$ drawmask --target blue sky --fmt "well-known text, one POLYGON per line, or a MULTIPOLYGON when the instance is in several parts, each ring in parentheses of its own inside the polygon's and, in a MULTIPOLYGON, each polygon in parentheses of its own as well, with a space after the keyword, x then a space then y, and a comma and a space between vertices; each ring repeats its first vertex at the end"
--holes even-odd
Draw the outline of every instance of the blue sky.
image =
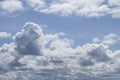
MULTIPOLYGON (((76 76, 80 79, 86 80, 85 76, 91 77, 91 80, 101 79, 104 80, 104 76, 108 75, 107 80, 113 79, 115 80, 119 79, 120 69, 120 60, 119 62, 120 54, 120 48, 119 50, 120 42, 120 14, 120 0, 0 0, 0 57, 0 76, 3 80, 7 77, 9 79, 15 80, 19 77, 24 80, 23 77, 27 79, 31 79, 36 77, 30 77, 26 71, 29 70, 30 70, 30 75, 36 76, 37 71, 41 71, 41 69, 56 69, 59 73, 59 69, 67 69, 69 73, 76 75, 80 74, 84 76, 76 76), (17 71, 15 70, 21 71, 20 75, 21 74, 25 74, 28 76, 19 76, 17 71), (16 75, 13 79, 10 74, 16 75), (9 72, 13 69, 13 73, 9 72), (22 72, 23 68, 25 71, 22 72), (31 74, 32 71, 36 71, 34 72, 31 74), (3 71, 7 71, 6 73, 3 71)), ((55 72, 51 72, 52 75, 55 72)), ((53 75, 53 80, 55 76, 53 75)), ((72 77, 68 78, 69 79, 72 77)))
MULTIPOLYGON (((38 24, 43 25, 44 32, 47 33, 55 33, 62 32, 66 33, 66 36, 70 38, 74 39, 75 46, 76 45, 82 45, 88 42, 91 42, 93 37, 101 37, 108 34, 113 33, 120 35, 119 28, 120 22, 119 18, 113 18, 110 16, 99 17, 99 18, 94 17, 90 18, 77 16, 76 15, 70 16, 62 16, 50 14, 46 14, 40 13, 30 10, 29 11, 23 12, 22 13, 17 15, 17 16, 10 15, 0 16, 0 30, 1 32, 6 31, 4 32, 9 32, 13 35, 17 32, 21 30, 23 26, 26 22, 33 22, 38 24)), ((3 44, 5 42, 11 42, 11 39, 9 38, 7 39, 1 39, 1 41, 0 43, 3 44)))

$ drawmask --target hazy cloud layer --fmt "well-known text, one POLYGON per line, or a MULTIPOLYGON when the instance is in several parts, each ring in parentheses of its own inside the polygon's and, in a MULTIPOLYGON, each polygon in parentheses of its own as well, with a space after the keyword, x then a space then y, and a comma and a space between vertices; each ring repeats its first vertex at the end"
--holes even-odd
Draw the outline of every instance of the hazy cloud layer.
MULTIPOLYGON (((90 43, 86 43, 85 45, 77 46, 74 49, 72 46, 73 42, 74 41, 63 36, 65 35, 63 32, 54 34, 44 34, 42 28, 37 24, 31 22, 27 22, 29 23, 26 23, 21 31, 15 34, 15 36, 13 36, 13 42, 12 42, 9 44, 5 44, 1 47, 0 48, 0 69, 1 73, 0 74, 0 78, 7 80, 11 78, 12 80, 16 80, 17 79, 19 74, 23 74, 19 72, 15 72, 9 73, 9 71, 14 70, 12 71, 21 70, 19 71, 25 70, 29 70, 29 69, 34 71, 44 69, 54 69, 52 70, 59 69, 64 69, 68 70, 68 73, 72 73, 76 74, 77 73, 87 75, 103 75, 113 73, 119 74, 119 72, 120 66, 119 68, 120 62, 119 60, 120 56, 120 50, 116 50, 114 51, 110 50, 109 45, 110 44, 112 44, 113 38, 118 39, 119 37, 118 35, 114 34, 110 34, 105 36, 101 42, 97 43, 96 42, 90 43), (108 40, 109 43, 104 42, 104 40, 108 40), (4 79, 6 78, 3 76, 7 76, 8 79, 4 79), (3 72, 7 71, 7 73, 5 73, 3 72)), ((30 76, 28 78, 27 72, 24 71, 26 76, 21 76, 23 80, 25 80, 30 78, 30 76)), ((29 73, 31 75, 34 75, 30 73, 29 73)))
POLYGON ((120 0, 73 0, 75 1, 71 0, 24 0, 26 1, 20 0, 2 0, 4 1, 0 1, 0 10, 2 13, 3 14, 10 13, 8 14, 14 13, 20 11, 27 10, 31 9, 38 12, 48 14, 58 14, 62 16, 66 16, 75 15, 89 17, 99 17, 103 16, 110 15, 115 18, 120 18, 120 0))

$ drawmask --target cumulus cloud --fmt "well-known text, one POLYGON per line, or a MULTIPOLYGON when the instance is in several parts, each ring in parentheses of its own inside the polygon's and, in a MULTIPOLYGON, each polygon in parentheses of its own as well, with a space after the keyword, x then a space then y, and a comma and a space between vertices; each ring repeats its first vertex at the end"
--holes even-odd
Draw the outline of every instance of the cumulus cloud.
POLYGON ((42 31, 42 30, 37 24, 29 23, 31 22, 27 23, 24 25, 24 26, 23 30, 20 32, 16 33, 16 35, 14 37, 15 47, 16 45, 15 50, 18 51, 19 54, 27 55, 31 54, 32 55, 39 55, 43 52, 41 52, 42 46, 38 44, 42 44, 38 42, 40 42, 39 39, 40 38, 43 36, 42 31))
POLYGON ((9 14, 14 13, 20 11, 28 10, 28 12, 30 8, 31 9, 38 12, 46 14, 57 14, 63 16, 68 16, 73 15, 89 17, 99 17, 103 16, 110 15, 114 18, 120 18, 120 14, 119 16, 120 10, 120 1, 118 0, 90 0, 92 1, 88 0, 73 0, 75 1, 67 0, 24 0, 26 1, 20 0, 2 0, 4 1, 0 1, 0 10, 2 14, 9 14))
POLYGON ((88 55, 89 55, 95 59, 95 60, 99 62, 104 61, 102 62, 107 61, 109 60, 109 58, 106 53, 106 48, 105 50, 104 46, 99 46, 97 47, 89 52, 88 51, 88 55))
POLYGON ((2 0, 4 1, 0 1, 0 8, 1 12, 0 10, 1 14, 11 14, 18 11, 22 11, 24 9, 23 4, 20 0, 2 0))
POLYGON ((119 11, 120 13, 119 9, 120 3, 119 5, 119 0, 106 0, 108 1, 102 0, 91 0, 93 1, 87 0, 73 0, 75 1, 67 0, 56 0, 58 1, 54 0, 49 1, 45 0, 26 0, 28 5, 30 6, 36 11, 42 13, 49 14, 53 13, 51 14, 60 14, 62 16, 67 16, 75 14, 76 15, 90 17, 98 17, 108 15, 112 15, 112 17, 117 18, 119 18, 119 11))
POLYGON ((7 38, 11 37, 11 33, 5 32, 0 32, 0 38, 7 38))
POLYGON ((101 43, 109 45, 112 45, 118 43, 120 40, 120 36, 119 36, 116 34, 111 33, 111 34, 106 35, 102 38, 104 39, 100 39, 96 37, 95 38, 94 37, 92 41, 97 43, 101 43))
MULTIPOLYGON (((116 50, 114 51, 110 50, 109 45, 110 44, 112 44, 111 39, 117 39, 118 37, 118 35, 114 34, 110 34, 105 36, 104 38, 100 40, 102 42, 99 42, 99 39, 92 43, 85 43, 87 44, 80 46, 82 45, 76 46, 74 49, 72 46, 73 42, 74 41, 63 36, 65 35, 63 32, 54 34, 44 34, 42 29, 40 25, 31 22, 27 22, 24 26, 22 30, 14 35, 13 40, 14 41, 9 44, 5 44, 1 47, 0 48, 0 69, 3 70, 7 70, 7 73, 0 73, 1 76, 7 75, 12 68, 13 71, 17 70, 18 72, 18 70, 22 72, 22 70, 32 70, 34 71, 44 69, 50 70, 61 69, 68 69, 69 73, 82 74, 87 75, 91 75, 91 76, 95 74, 99 75, 101 74, 103 75, 107 73, 111 73, 115 72, 118 73, 120 63, 119 59, 120 55, 120 50, 116 50), (109 43, 105 43, 104 40, 108 40, 109 43), (96 41, 98 42, 100 43, 96 43, 96 41)), ((22 77, 28 78, 28 77, 23 75, 22 77)), ((4 79, 5 78, 1 77, 0 78, 4 79)), ((52 75, 52 70, 51 73, 52 75)), ((33 72, 32 75, 34 74, 33 72)))
POLYGON ((100 64, 102 62, 106 62, 110 60, 110 56, 108 54, 107 49, 108 51, 108 46, 103 44, 97 44, 94 43, 90 44, 86 44, 81 47, 81 49, 79 48, 78 47, 79 53, 77 62, 81 65, 80 66, 88 67, 92 66, 92 67, 96 65, 96 64, 100 64))
POLYGON ((114 44, 118 42, 119 40, 119 36, 115 34, 108 34, 110 35, 106 35, 103 40, 103 43, 108 44, 114 44))
MULTIPOLYGON (((31 7, 35 9, 36 11, 44 13, 48 13, 59 14, 63 16, 67 16, 73 14, 75 14, 83 16, 91 17, 96 16, 96 17, 98 16, 102 16, 106 15, 103 13, 109 10, 110 9, 106 6, 108 5, 105 5, 101 4, 105 1, 103 0, 91 0, 93 1, 86 0, 82 1, 84 0, 76 0, 72 1, 68 0, 59 0, 57 1, 53 0, 48 3, 47 4, 47 0, 39 0, 39 2, 39 3, 36 4, 38 6, 32 6, 34 5, 35 2, 38 2, 38 1, 38 0, 34 1, 33 5, 30 4, 27 5, 31 5, 31 7), (43 7, 43 8, 40 7, 44 6, 43 7)), ((33 0, 30 0, 27 2, 31 1, 33 0)))

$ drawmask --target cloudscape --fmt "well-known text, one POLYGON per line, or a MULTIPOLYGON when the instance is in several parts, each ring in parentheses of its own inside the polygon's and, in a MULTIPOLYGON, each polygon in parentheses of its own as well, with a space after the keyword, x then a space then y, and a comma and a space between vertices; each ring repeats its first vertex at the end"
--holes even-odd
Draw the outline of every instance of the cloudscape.
POLYGON ((119 50, 120 42, 120 34, 119 30, 120 20, 120 0, 1 0, 0 3, 0 80, 118 80, 120 75, 120 48, 119 50))

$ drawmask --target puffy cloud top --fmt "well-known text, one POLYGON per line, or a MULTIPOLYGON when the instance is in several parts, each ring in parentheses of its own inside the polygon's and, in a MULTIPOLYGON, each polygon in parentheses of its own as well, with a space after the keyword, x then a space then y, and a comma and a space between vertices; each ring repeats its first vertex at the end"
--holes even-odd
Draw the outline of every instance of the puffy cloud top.
POLYGON ((28 54, 35 55, 40 55, 41 53, 41 47, 42 46, 38 45, 39 40, 38 42, 39 38, 41 38, 43 35, 42 30, 39 26, 39 25, 29 22, 30 23, 26 23, 24 26, 23 30, 22 31, 17 33, 14 37, 14 41, 16 46, 15 50, 18 51, 19 54, 26 55, 30 55, 28 54))

